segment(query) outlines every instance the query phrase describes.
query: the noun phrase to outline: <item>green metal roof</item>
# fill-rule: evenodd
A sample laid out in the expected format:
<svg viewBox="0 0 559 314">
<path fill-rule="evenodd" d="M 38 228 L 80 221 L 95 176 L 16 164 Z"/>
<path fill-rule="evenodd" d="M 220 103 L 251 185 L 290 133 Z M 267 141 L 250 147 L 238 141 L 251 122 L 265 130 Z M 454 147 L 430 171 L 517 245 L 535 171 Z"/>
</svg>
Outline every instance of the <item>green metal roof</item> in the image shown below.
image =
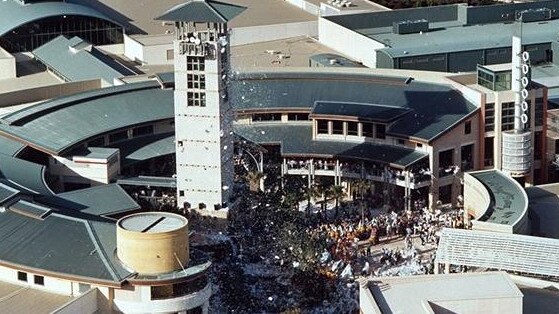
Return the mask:
<svg viewBox="0 0 559 314">
<path fill-rule="evenodd" d="M 403 147 L 371 143 L 358 143 L 312 139 L 312 125 L 284 125 L 277 123 L 275 124 L 268 124 L 234 125 L 234 132 L 239 136 L 253 142 L 261 144 L 281 144 L 281 152 L 282 156 L 291 157 L 317 157 L 334 158 L 338 157 L 382 162 L 401 167 L 406 167 L 428 156 L 428 154 Z"/>
<path fill-rule="evenodd" d="M 475 172 L 469 173 L 486 187 L 490 195 L 491 199 L 490 207 L 486 216 L 479 220 L 500 224 L 509 225 L 514 225 L 526 214 L 528 203 L 527 196 L 518 183 L 511 178 L 499 171 L 495 170 Z"/>
<path fill-rule="evenodd" d="M 5 155 L 14 156 L 18 154 L 22 149 L 26 147 L 26 145 L 6 137 L 0 136 L 0 153 L 1 153 Z"/>
<path fill-rule="evenodd" d="M 164 133 L 147 136 L 144 136 L 120 143 L 111 146 L 120 148 L 121 166 L 124 167 L 129 166 L 135 163 L 148 160 L 154 158 L 175 153 L 175 136 L 174 132 Z"/>
<path fill-rule="evenodd" d="M 90 222 L 86 220 L 53 213 L 42 219 L 35 218 L 9 209 L 0 214 L 0 256 L 3 262 L 38 271 L 75 276 L 87 281 L 104 282 L 117 284 L 133 273 L 126 270 L 116 262 L 114 255 L 114 249 L 116 245 L 107 245 L 104 241 L 108 233 L 112 238 L 116 238 L 116 228 L 114 223 L 100 221 Z"/>
<path fill-rule="evenodd" d="M 299 72 L 257 72 L 240 74 L 232 80 L 230 89 L 233 109 L 241 112 L 282 110 L 286 108 L 310 108 L 318 101 L 325 101 L 345 103 L 356 103 L 397 107 L 410 111 L 388 127 L 387 133 L 403 137 L 413 137 L 431 141 L 476 111 L 477 107 L 468 101 L 457 91 L 446 85 L 419 82 L 405 77 L 384 77 L 367 74 L 348 74 L 348 72 L 309 71 Z"/>
<path fill-rule="evenodd" d="M 59 1 L 40 2 L 23 5 L 17 1 L 11 0 L 6 1 L 0 1 L 0 36 L 3 36 L 9 32 L 23 25 L 45 18 L 57 16 L 73 16 L 71 15 L 92 17 L 102 19 L 118 24 L 105 15 L 91 8 L 81 5 Z"/>
<path fill-rule="evenodd" d="M 53 193 L 47 185 L 45 179 L 45 173 L 46 167 L 35 163 L 5 155 L 0 153 L 0 179 L 4 180 L 11 183 L 10 186 L 16 185 L 20 189 L 24 189 L 28 192 L 46 195 L 52 195 Z"/>
<path fill-rule="evenodd" d="M 509 47 L 512 46 L 512 36 L 518 32 L 519 25 L 512 23 L 501 23 L 465 26 L 445 27 L 439 27 L 436 23 L 432 23 L 432 27 L 438 30 L 428 32 L 402 35 L 390 33 L 375 33 L 371 30 L 364 29 L 356 31 L 381 42 L 391 47 L 380 49 L 394 58 L 433 54 L 437 54 L 485 49 Z M 553 42 L 556 38 L 556 30 L 559 26 L 559 20 L 550 20 L 543 24 L 536 22 L 522 24 L 522 40 L 524 45 Z M 461 40 L 448 40 L 451 38 L 458 38 Z M 484 37 L 479 35 L 484 33 Z"/>
<path fill-rule="evenodd" d="M 525 10 L 545 8 L 549 8 L 553 19 L 542 22 L 522 23 L 523 44 L 548 43 L 556 40 L 556 30 L 559 25 L 556 12 L 559 7 L 557 1 L 536 1 L 527 3 L 500 4 L 477 7 L 469 7 L 462 4 L 388 11 L 384 11 L 323 17 L 326 19 L 381 43 L 387 47 L 379 50 L 394 58 L 477 50 L 482 49 L 511 47 L 511 36 L 519 31 L 519 24 L 513 23 L 516 13 Z M 396 22 L 425 19 L 429 22 L 429 31 L 409 34 L 394 34 L 392 23 Z"/>
<path fill-rule="evenodd" d="M 121 187 L 116 184 L 108 184 L 58 194 L 54 198 L 50 198 L 47 203 L 54 205 L 88 214 L 103 216 L 134 211 L 141 208 Z"/>
<path fill-rule="evenodd" d="M 185 3 L 177 5 L 167 11 L 161 16 L 155 20 L 173 21 L 199 22 L 226 23 L 231 20 L 236 16 L 243 12 L 246 8 L 241 6 L 210 0 L 187 0 Z"/>
<path fill-rule="evenodd" d="M 96 79 L 101 79 L 112 85 L 115 79 L 121 77 L 136 74 L 108 57 L 79 37 L 67 38 L 61 35 L 33 51 L 35 58 L 54 71 L 59 76 L 68 81 L 78 81 Z"/>
<path fill-rule="evenodd" d="M 102 134 L 139 124 L 174 118 L 172 90 L 163 90 L 155 80 L 147 82 L 131 84 L 92 91 L 48 101 L 8 115 L 4 116 L 0 125 L 0 133 L 6 133 L 24 143 L 28 143 L 38 149 L 54 155 L 61 154 L 86 140 Z"/>
<path fill-rule="evenodd" d="M 117 180 L 117 184 L 121 185 L 136 186 L 144 186 L 174 188 L 176 188 L 176 178 L 161 177 L 147 176 L 140 176 L 136 177 L 130 177 Z"/>
<path fill-rule="evenodd" d="M 9 186 L 5 184 L 1 183 L 0 184 L 0 204 L 4 204 L 5 202 L 18 194 L 19 194 L 20 191 Z"/>
<path fill-rule="evenodd" d="M 406 108 L 382 105 L 341 102 L 317 101 L 314 106 L 311 112 L 311 116 L 318 118 L 319 115 L 333 116 L 352 117 L 358 118 L 360 120 L 377 121 L 386 123 L 394 120 L 410 111 L 412 109 Z"/>
</svg>

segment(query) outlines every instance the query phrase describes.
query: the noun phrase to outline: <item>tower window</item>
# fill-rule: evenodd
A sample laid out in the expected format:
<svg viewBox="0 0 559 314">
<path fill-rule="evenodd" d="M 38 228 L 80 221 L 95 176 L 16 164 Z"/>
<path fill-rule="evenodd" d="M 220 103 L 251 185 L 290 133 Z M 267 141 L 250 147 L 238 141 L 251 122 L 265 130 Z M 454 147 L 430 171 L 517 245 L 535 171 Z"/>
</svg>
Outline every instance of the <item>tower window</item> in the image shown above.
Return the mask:
<svg viewBox="0 0 559 314">
<path fill-rule="evenodd" d="M 187 71 L 204 71 L 205 69 L 204 58 L 202 57 L 198 57 L 191 56 L 187 57 Z"/>
<path fill-rule="evenodd" d="M 187 74 L 187 87 L 190 89 L 205 89 L 205 75 L 191 74 Z"/>
<path fill-rule="evenodd" d="M 187 95 L 187 104 L 188 106 L 192 106 L 205 107 L 206 105 L 206 96 L 204 92 L 188 92 Z"/>
</svg>

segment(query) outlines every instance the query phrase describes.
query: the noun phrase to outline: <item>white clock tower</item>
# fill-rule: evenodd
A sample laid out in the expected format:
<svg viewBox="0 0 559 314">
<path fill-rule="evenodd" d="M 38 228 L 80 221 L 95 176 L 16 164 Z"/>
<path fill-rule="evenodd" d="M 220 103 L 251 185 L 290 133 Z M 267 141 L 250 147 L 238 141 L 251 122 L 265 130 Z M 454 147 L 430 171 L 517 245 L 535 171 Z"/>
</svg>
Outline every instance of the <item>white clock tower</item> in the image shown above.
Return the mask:
<svg viewBox="0 0 559 314">
<path fill-rule="evenodd" d="M 227 205 L 229 190 L 233 180 L 233 149 L 232 126 L 233 114 L 230 107 L 226 83 L 230 67 L 229 38 L 227 22 L 245 10 L 246 8 L 210 0 L 191 0 L 174 7 L 157 19 L 175 22 L 174 58 L 175 78 L 174 104 L 175 116 L 177 199 L 180 208 L 184 205 L 188 207 L 209 210 L 220 209 Z"/>
</svg>

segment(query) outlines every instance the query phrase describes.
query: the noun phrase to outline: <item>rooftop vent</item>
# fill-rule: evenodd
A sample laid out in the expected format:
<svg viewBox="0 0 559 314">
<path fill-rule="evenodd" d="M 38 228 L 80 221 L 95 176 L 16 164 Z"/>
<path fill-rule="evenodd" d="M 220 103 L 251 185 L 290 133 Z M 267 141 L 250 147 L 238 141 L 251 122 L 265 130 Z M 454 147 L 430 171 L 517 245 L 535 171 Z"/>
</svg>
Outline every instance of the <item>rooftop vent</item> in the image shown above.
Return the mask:
<svg viewBox="0 0 559 314">
<path fill-rule="evenodd" d="M 429 31 L 429 24 L 428 20 L 422 19 L 420 20 L 407 20 L 403 21 L 393 22 L 393 33 L 398 34 L 407 34 L 425 32 Z"/>
</svg>

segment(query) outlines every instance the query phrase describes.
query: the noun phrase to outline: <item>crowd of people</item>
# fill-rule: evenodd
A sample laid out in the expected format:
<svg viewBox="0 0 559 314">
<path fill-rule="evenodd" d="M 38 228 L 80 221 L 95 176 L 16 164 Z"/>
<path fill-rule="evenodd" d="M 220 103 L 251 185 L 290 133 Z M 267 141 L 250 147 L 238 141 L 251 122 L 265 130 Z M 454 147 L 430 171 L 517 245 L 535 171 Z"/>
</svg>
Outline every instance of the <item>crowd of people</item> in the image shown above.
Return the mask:
<svg viewBox="0 0 559 314">
<path fill-rule="evenodd" d="M 467 228 L 462 210 L 441 210 L 431 211 L 426 208 L 420 210 L 382 213 L 378 211 L 369 211 L 362 217 L 355 208 L 345 208 L 345 216 L 317 224 L 310 232 L 326 239 L 326 250 L 320 255 L 320 263 L 334 274 L 343 277 L 353 276 L 354 270 L 358 270 L 357 274 L 365 275 L 374 274 L 393 275 L 399 273 L 427 273 L 433 269 L 433 257 L 422 260 L 418 251 L 436 248 L 438 242 L 440 229 L 444 227 L 455 228 Z M 390 249 L 382 248 L 378 245 L 391 243 L 397 241 L 403 241 L 402 247 Z"/>
</svg>

